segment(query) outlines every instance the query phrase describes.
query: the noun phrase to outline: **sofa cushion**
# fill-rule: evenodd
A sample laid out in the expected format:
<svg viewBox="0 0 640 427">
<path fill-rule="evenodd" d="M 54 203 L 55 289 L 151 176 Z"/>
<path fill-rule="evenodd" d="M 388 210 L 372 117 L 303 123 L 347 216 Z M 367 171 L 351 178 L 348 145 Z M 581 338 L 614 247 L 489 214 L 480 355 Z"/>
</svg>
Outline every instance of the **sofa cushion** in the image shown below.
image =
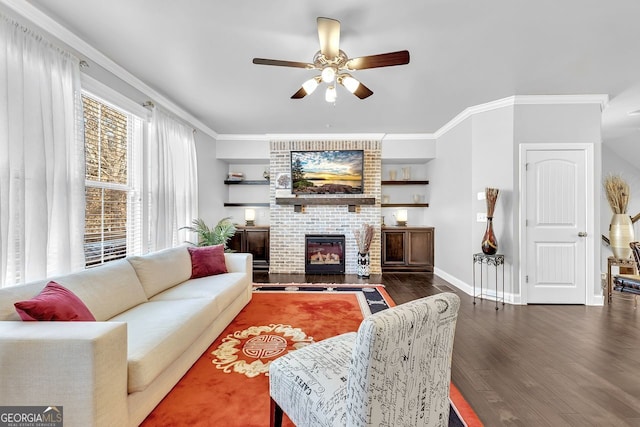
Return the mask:
<svg viewBox="0 0 640 427">
<path fill-rule="evenodd" d="M 179 285 L 169 289 L 157 295 L 150 299 L 152 301 L 161 301 L 190 298 L 205 298 L 214 299 L 217 308 L 221 311 L 231 304 L 238 296 L 244 292 L 248 292 L 251 286 L 251 282 L 244 273 L 228 273 L 220 275 L 191 279 Z"/>
<path fill-rule="evenodd" d="M 188 249 L 191 259 L 192 270 L 191 279 L 199 278 L 218 274 L 227 273 L 224 251 L 224 245 L 213 245 L 215 246 L 197 247 L 188 247 Z"/>
<path fill-rule="evenodd" d="M 128 393 L 145 390 L 154 379 L 195 342 L 197 338 L 213 321 L 220 314 L 212 299 L 203 298 L 166 301 L 155 301 L 142 304 L 115 317 L 110 321 L 126 322 L 128 330 Z"/>
<path fill-rule="evenodd" d="M 85 304 L 98 321 L 104 321 L 137 305 L 148 300 L 134 270 L 126 260 L 112 261 L 101 266 L 55 278 L 54 280 L 77 295 Z"/>
<path fill-rule="evenodd" d="M 0 288 L 0 321 L 20 321 L 21 319 L 14 305 L 15 302 L 31 298 L 36 295 L 45 287 L 49 280 L 39 280 L 22 285 L 18 285 Z"/>
<path fill-rule="evenodd" d="M 97 321 L 107 320 L 116 315 L 147 300 L 144 290 L 132 266 L 125 260 L 116 260 L 100 266 L 70 274 L 32 282 L 24 285 L 18 285 L 0 289 L 0 320 L 21 320 L 13 304 L 18 301 L 28 299 L 36 295 L 52 280 L 74 293 L 87 307 Z"/>
<path fill-rule="evenodd" d="M 186 245 L 177 247 L 166 249 L 141 256 L 133 256 L 126 258 L 133 267 L 143 287 L 147 297 L 150 298 L 160 292 L 186 280 L 191 277 L 191 259 Z"/>
<path fill-rule="evenodd" d="M 42 290 L 39 294 L 29 300 L 15 302 L 14 305 L 22 320 L 29 321 L 95 321 L 95 318 L 83 302 L 72 292 L 55 282 L 50 281 Z"/>
</svg>

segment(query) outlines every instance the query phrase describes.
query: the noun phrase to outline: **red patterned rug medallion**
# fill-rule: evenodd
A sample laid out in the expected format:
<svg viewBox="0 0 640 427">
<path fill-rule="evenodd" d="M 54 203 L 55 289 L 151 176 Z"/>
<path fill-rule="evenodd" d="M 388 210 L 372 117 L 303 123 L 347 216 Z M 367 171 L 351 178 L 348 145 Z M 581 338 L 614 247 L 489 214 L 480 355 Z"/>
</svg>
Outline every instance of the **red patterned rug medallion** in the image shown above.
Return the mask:
<svg viewBox="0 0 640 427">
<path fill-rule="evenodd" d="M 364 316 L 394 305 L 382 287 L 363 287 L 356 285 L 257 285 L 252 300 L 240 313 L 145 420 L 142 426 L 191 426 L 264 427 L 269 425 L 269 411 L 270 407 L 268 370 L 270 362 L 279 356 L 317 341 L 349 331 L 356 331 Z M 455 393 L 460 396 L 454 402 L 451 426 L 482 426 L 457 390 L 452 386 L 452 399 Z M 286 418 L 283 426 L 293 426 Z"/>
</svg>

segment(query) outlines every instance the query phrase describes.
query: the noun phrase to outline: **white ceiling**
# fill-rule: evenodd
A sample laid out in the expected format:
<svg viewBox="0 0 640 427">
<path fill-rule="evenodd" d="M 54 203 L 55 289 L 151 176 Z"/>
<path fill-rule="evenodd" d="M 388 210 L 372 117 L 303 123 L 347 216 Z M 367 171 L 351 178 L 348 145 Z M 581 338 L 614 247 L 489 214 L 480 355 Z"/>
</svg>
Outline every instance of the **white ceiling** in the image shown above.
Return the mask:
<svg viewBox="0 0 640 427">
<path fill-rule="evenodd" d="M 321 2 L 270 0 L 207 1 L 203 0 L 28 0 L 34 5 L 152 88 L 220 134 L 325 133 L 433 133 L 467 107 L 515 95 L 564 94 L 609 94 L 610 103 L 603 115 L 604 137 L 632 145 L 640 127 L 640 116 L 629 116 L 626 112 L 640 108 L 640 0 L 373 0 L 368 1 L 326 0 Z M 325 103 L 322 89 L 299 101 L 289 98 L 315 72 L 303 69 L 252 65 L 253 57 L 309 62 L 318 48 L 316 17 L 321 16 L 341 20 L 341 47 L 350 58 L 405 49 L 411 51 L 410 65 L 357 71 L 352 74 L 374 91 L 374 95 L 362 101 L 339 87 L 336 105 Z"/>
</svg>

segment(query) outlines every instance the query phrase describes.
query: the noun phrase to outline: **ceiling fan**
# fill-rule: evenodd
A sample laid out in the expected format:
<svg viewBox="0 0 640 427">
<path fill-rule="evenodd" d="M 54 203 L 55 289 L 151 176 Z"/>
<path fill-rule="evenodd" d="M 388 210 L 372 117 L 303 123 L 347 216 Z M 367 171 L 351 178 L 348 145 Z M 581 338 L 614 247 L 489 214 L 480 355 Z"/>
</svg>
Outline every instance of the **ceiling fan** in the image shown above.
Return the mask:
<svg viewBox="0 0 640 427">
<path fill-rule="evenodd" d="M 312 63 L 256 58 L 252 59 L 254 64 L 290 67 L 319 70 L 320 74 L 304 82 L 299 90 L 291 96 L 291 99 L 300 99 L 310 94 L 323 82 L 329 85 L 325 94 L 325 101 L 330 102 L 335 102 L 337 96 L 336 87 L 336 82 L 344 87 L 359 98 L 364 99 L 372 95 L 373 91 L 354 78 L 349 72 L 358 70 L 408 64 L 410 59 L 409 51 L 405 50 L 361 57 L 349 58 L 346 53 L 339 49 L 340 33 L 340 24 L 338 20 L 322 17 L 317 17 L 317 27 L 320 46 L 320 50 L 314 55 Z"/>
</svg>

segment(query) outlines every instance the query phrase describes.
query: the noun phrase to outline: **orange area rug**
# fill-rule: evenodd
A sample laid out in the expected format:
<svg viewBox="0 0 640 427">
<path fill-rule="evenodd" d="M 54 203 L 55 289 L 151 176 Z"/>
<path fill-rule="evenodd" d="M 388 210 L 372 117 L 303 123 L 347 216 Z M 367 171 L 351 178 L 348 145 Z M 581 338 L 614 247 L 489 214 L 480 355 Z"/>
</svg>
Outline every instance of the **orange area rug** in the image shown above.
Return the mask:
<svg viewBox="0 0 640 427">
<path fill-rule="evenodd" d="M 333 286 L 303 285 L 264 285 L 256 288 L 252 300 L 207 350 L 145 420 L 141 426 L 212 426 L 235 427 L 264 427 L 269 425 L 269 414 L 270 408 L 268 368 L 270 361 L 285 353 L 317 341 L 343 333 L 357 330 L 364 316 L 395 304 L 381 286 L 337 285 Z M 450 426 L 478 426 L 482 425 L 457 389 L 452 387 L 452 399 L 453 405 Z M 293 426 L 285 416 L 283 426 Z"/>
</svg>

